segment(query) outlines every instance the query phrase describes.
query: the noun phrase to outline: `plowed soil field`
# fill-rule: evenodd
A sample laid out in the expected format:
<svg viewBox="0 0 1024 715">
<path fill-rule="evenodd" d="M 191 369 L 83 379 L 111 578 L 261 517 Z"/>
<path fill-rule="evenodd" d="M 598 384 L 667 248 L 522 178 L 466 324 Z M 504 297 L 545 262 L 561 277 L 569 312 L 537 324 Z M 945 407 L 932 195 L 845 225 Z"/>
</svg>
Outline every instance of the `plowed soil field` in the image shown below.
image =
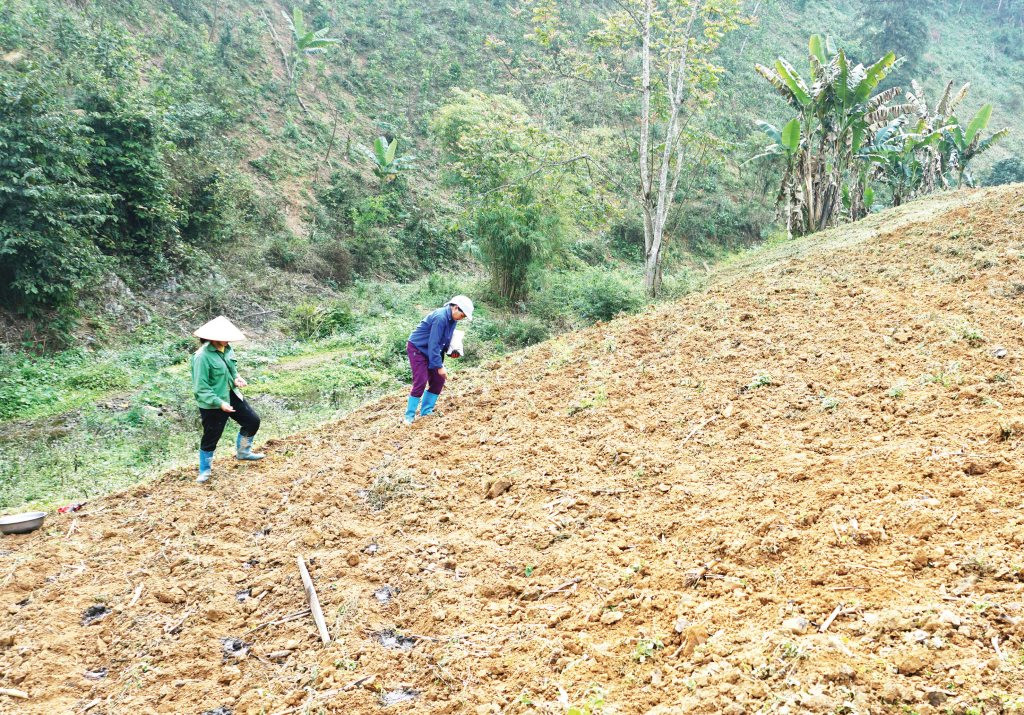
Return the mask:
<svg viewBox="0 0 1024 715">
<path fill-rule="evenodd" d="M 752 252 L 718 271 L 707 289 L 686 299 L 545 343 L 452 379 L 435 416 L 406 429 L 398 424 L 405 395 L 387 397 L 317 431 L 264 445 L 269 456 L 259 464 L 236 464 L 221 447 L 212 486 L 201 487 L 189 469 L 92 502 L 77 514 L 52 515 L 39 533 L 0 539 L 0 689 L 0 711 L 24 713 L 630 713 L 1000 713 L 1024 708 L 1024 186 L 937 196 L 825 234 Z M 323 646 L 307 608 L 295 557 L 308 563 L 333 642 Z"/>
</svg>

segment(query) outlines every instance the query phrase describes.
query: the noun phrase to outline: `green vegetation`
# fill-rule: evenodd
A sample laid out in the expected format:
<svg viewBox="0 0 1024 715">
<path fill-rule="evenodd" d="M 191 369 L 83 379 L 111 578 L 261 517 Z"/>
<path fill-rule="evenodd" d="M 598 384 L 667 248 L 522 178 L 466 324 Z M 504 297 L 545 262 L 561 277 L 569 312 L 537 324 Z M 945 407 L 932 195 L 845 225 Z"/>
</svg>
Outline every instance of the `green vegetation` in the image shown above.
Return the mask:
<svg viewBox="0 0 1024 715">
<path fill-rule="evenodd" d="M 875 202 L 875 183 L 888 189 L 892 206 L 941 188 L 974 184 L 968 169 L 971 162 L 1009 134 L 1007 129 L 983 136 L 992 114 L 992 105 L 985 104 L 968 123 L 961 122 L 954 112 L 967 95 L 969 84 L 953 95 L 953 81 L 949 82 L 934 109 L 929 106 L 922 88 L 915 81 L 905 104 L 893 104 L 902 91 L 898 86 L 876 91 L 898 63 L 893 51 L 867 66 L 850 62 L 844 49 L 835 49 L 831 38 L 812 34 L 809 45 L 810 76 L 806 82 L 785 58 L 780 57 L 772 67 L 756 64 L 757 71 L 799 112 L 781 131 L 765 121 L 759 124 L 771 140 L 762 156 L 782 157 L 783 177 L 777 200 L 789 233 L 804 235 L 837 224 L 844 208 L 848 219 L 861 219 Z"/>
<path fill-rule="evenodd" d="M 752 65 L 773 55 L 804 56 L 809 33 L 840 37 L 851 67 L 894 51 L 903 76 L 928 78 L 905 97 L 916 109 L 865 132 L 860 153 L 836 148 L 847 167 L 823 183 L 836 218 L 906 201 L 944 184 L 1019 181 L 1024 142 L 1018 131 L 997 145 L 985 127 L 991 117 L 1018 115 L 1024 105 L 1020 3 L 927 1 L 900 15 L 901 2 L 697 2 L 693 27 L 681 4 L 653 3 L 651 83 L 642 83 L 644 27 L 623 11 L 643 4 L 504 3 L 303 0 L 279 12 L 245 0 L 97 0 L 87 3 L 11 0 L 0 4 L 0 463 L 0 505 L 58 500 L 114 488 L 191 457 L 197 431 L 184 377 L 192 326 L 226 313 L 259 337 L 241 350 L 269 435 L 309 427 L 405 380 L 404 339 L 421 314 L 456 292 L 470 292 L 481 307 L 466 364 L 645 307 L 651 294 L 670 299 L 700 286 L 692 268 L 780 234 L 769 200 L 785 169 L 778 162 L 746 164 L 768 135 L 756 130 L 755 117 L 782 128 L 770 137 L 794 163 L 816 130 L 806 122 L 791 127 L 792 107 L 771 97 Z M 940 80 L 951 75 L 972 85 L 971 94 L 951 93 Z M 664 53 L 693 44 L 689 65 L 681 66 Z M 601 404 L 597 394 L 581 397 L 581 410 Z M 888 91 L 887 79 L 869 88 L 875 98 Z"/>
<path fill-rule="evenodd" d="M 187 368 L 197 341 L 155 324 L 135 332 L 131 344 L 103 349 L 76 348 L 42 356 L 20 350 L 0 353 L 0 509 L 26 502 L 46 506 L 115 490 L 179 463 L 192 467 L 200 429 Z M 407 285 L 357 282 L 336 299 L 298 304 L 287 318 L 288 337 L 239 345 L 240 369 L 251 385 L 245 392 L 263 418 L 260 440 L 294 432 L 333 419 L 374 396 L 403 389 L 409 378 L 405 347 L 408 335 L 424 313 L 462 290 L 486 296 L 486 286 L 472 278 L 457 280 L 435 276 Z M 448 362 L 454 373 L 511 350 L 547 339 L 554 331 L 582 326 L 622 305 L 620 290 L 627 285 L 634 296 L 641 296 L 637 275 L 609 272 L 579 278 L 570 301 L 555 300 L 549 285 L 561 285 L 557 276 L 538 273 L 537 303 L 528 303 L 524 314 L 492 312 L 483 301 L 469 329 L 464 359 Z M 226 437 L 217 459 L 231 458 Z M 590 407 L 607 399 L 601 393 L 589 400 Z"/>
</svg>

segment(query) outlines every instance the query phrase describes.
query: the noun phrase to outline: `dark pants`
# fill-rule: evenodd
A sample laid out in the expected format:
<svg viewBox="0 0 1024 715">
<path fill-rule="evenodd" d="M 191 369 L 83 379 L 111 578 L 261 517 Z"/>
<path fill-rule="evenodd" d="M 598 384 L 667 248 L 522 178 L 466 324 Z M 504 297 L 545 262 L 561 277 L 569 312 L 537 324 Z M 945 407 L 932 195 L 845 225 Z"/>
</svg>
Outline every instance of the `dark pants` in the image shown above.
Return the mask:
<svg viewBox="0 0 1024 715">
<path fill-rule="evenodd" d="M 260 416 L 249 406 L 248 402 L 241 400 L 231 390 L 229 398 L 231 406 L 236 410 L 232 413 L 227 413 L 220 409 L 212 409 L 200 408 L 200 412 L 203 432 L 200 449 L 204 451 L 214 451 L 221 437 L 229 417 L 237 422 L 240 426 L 240 432 L 243 436 L 250 437 L 255 436 L 260 426 Z"/>
<path fill-rule="evenodd" d="M 412 371 L 413 381 L 410 396 L 415 397 L 422 397 L 425 388 L 429 385 L 429 391 L 435 394 L 440 394 L 444 386 L 446 378 L 438 373 L 438 369 L 429 369 L 427 357 L 417 348 L 410 341 L 407 345 L 407 351 Z"/>
</svg>

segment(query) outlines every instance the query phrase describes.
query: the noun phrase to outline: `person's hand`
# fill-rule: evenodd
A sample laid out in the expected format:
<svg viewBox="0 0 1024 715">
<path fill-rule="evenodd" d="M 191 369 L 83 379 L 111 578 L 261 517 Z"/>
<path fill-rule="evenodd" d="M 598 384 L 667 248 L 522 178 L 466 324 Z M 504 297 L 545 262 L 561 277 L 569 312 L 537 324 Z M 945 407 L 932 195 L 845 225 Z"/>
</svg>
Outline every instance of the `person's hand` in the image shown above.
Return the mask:
<svg viewBox="0 0 1024 715">
<path fill-rule="evenodd" d="M 234 379 L 234 384 L 236 387 L 243 388 L 247 386 L 246 380 L 240 376 L 239 376 Z"/>
<path fill-rule="evenodd" d="M 446 377 L 447 373 L 446 374 L 446 370 L 443 366 L 437 370 L 437 374 L 441 377 Z"/>
<path fill-rule="evenodd" d="M 220 408 L 223 412 L 228 413 L 234 413 L 235 409 L 231 405 L 227 403 L 222 403 L 221 408 Z"/>
</svg>

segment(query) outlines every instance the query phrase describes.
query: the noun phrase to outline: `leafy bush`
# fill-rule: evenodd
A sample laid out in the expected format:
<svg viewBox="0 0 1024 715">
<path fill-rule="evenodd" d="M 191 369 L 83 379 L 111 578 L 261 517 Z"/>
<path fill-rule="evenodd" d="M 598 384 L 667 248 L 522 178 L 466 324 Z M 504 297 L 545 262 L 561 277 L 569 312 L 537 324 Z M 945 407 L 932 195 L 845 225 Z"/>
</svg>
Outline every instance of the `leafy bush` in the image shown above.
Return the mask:
<svg viewBox="0 0 1024 715">
<path fill-rule="evenodd" d="M 90 168 L 97 186 L 108 193 L 117 195 L 112 214 L 102 225 L 95 239 L 99 247 L 107 254 L 128 257 L 151 270 L 164 271 L 168 251 L 177 242 L 180 211 L 173 201 L 172 179 L 161 152 L 166 131 L 161 114 L 140 95 L 118 93 L 110 95 L 92 95 L 85 100 L 86 121 L 93 134 Z"/>
<path fill-rule="evenodd" d="M 314 256 L 319 260 L 310 272 L 320 280 L 331 281 L 338 287 L 344 287 L 351 283 L 353 275 L 354 259 L 348 248 L 340 241 L 336 239 L 329 239 L 315 243 L 312 247 Z"/>
<path fill-rule="evenodd" d="M 180 227 L 181 237 L 190 244 L 204 247 L 217 246 L 228 242 L 247 229 L 249 224 L 262 218 L 264 202 L 258 198 L 250 179 L 231 169 L 214 168 L 194 175 L 182 183 L 186 195 L 182 221 Z"/>
<path fill-rule="evenodd" d="M 637 281 L 628 281 L 616 272 L 603 269 L 592 269 L 574 277 L 571 302 L 573 309 L 579 316 L 588 321 L 607 321 L 622 313 L 631 313 L 637 311 L 644 303 L 645 299 Z"/>
<path fill-rule="evenodd" d="M 324 338 L 339 332 L 350 329 L 355 323 L 356 319 L 349 305 L 338 301 L 326 304 L 305 303 L 295 307 L 291 312 L 289 322 L 293 333 L 301 339 L 307 340 Z"/>
<path fill-rule="evenodd" d="M 994 186 L 1020 182 L 1024 182 L 1024 160 L 1019 157 L 1010 157 L 996 162 L 992 167 L 985 181 L 985 185 Z"/>
<path fill-rule="evenodd" d="M 545 341 L 550 337 L 550 330 L 545 323 L 534 317 L 527 317 L 523 318 L 514 318 L 506 322 L 502 335 L 509 344 L 516 347 L 524 347 Z"/>
<path fill-rule="evenodd" d="M 424 286 L 420 289 L 419 294 L 427 306 L 438 307 L 457 294 L 467 294 L 462 282 L 450 275 L 435 273 L 430 273 Z"/>
<path fill-rule="evenodd" d="M 68 387 L 77 389 L 98 390 L 119 389 L 127 386 L 130 378 L 128 371 L 121 366 L 98 362 L 88 362 L 77 369 L 69 373 L 63 383 Z"/>
<path fill-rule="evenodd" d="M 400 235 L 400 240 L 409 253 L 414 256 L 419 267 L 429 270 L 449 269 L 462 260 L 464 238 L 457 231 L 444 228 L 438 225 L 436 220 L 417 213 L 403 228 Z"/>
<path fill-rule="evenodd" d="M 290 235 L 279 235 L 272 239 L 265 250 L 264 256 L 267 263 L 272 266 L 283 269 L 290 269 L 296 266 L 305 254 L 305 247 L 300 240 Z"/>
<path fill-rule="evenodd" d="M 360 200 L 351 207 L 350 213 L 353 229 L 357 236 L 366 234 L 374 228 L 391 223 L 394 219 L 394 206 L 388 195 L 377 195 L 375 196 L 368 196 Z"/>
<path fill-rule="evenodd" d="M 645 303 L 640 282 L 631 275 L 610 269 L 596 267 L 577 272 L 554 273 L 545 275 L 527 307 L 530 313 L 547 323 L 564 328 L 577 327 L 597 321 L 609 320 L 622 313 L 637 312 Z"/>
<path fill-rule="evenodd" d="M 78 116 L 65 110 L 59 95 L 32 66 L 23 71 L 5 71 L 0 64 L 0 183 L 0 298 L 34 316 L 51 307 L 71 309 L 80 291 L 95 281 L 104 266 L 104 259 L 91 239 L 91 233 L 112 216 L 112 196 L 96 188 L 86 169 L 90 160 L 87 128 Z"/>
</svg>

